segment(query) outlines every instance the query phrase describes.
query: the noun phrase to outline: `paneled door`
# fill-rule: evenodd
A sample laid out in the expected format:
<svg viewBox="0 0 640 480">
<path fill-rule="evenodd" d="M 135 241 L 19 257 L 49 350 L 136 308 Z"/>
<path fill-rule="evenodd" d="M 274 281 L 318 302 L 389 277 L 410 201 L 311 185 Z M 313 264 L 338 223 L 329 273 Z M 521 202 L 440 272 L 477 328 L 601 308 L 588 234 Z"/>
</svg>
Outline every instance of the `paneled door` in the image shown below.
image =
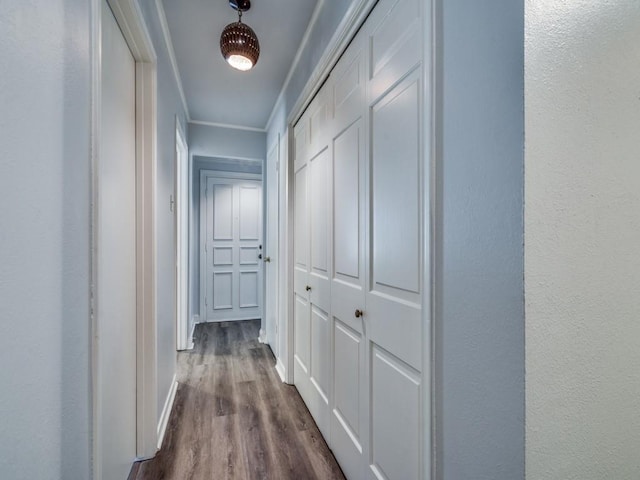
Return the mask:
<svg viewBox="0 0 640 480">
<path fill-rule="evenodd" d="M 330 105 L 326 96 L 319 94 L 309 107 L 307 116 L 294 134 L 297 152 L 294 177 L 294 345 L 294 382 L 314 418 L 321 432 L 328 438 L 330 425 L 331 367 L 330 277 L 331 273 L 331 249 L 330 240 L 331 216 L 329 182 L 331 170 L 327 125 Z"/>
<path fill-rule="evenodd" d="M 425 250 L 423 100 L 422 52 L 414 46 L 422 44 L 420 0 L 380 0 L 294 128 L 294 283 L 295 383 L 349 480 L 402 480 L 426 478 L 428 459 L 424 458 L 425 433 L 423 365 L 424 345 L 423 306 L 425 291 L 423 277 L 428 254 Z M 325 432 L 329 413 L 329 436 Z"/>
<path fill-rule="evenodd" d="M 332 197 L 333 219 L 333 272 L 331 284 L 331 309 L 333 320 L 333 331 L 334 395 L 332 401 L 331 430 L 331 447 L 347 477 L 351 479 L 364 478 L 365 458 L 368 452 L 368 389 L 367 334 L 363 312 L 365 307 L 367 230 L 366 201 L 366 150 L 365 135 L 366 131 L 365 78 L 366 57 L 363 41 L 365 32 L 360 32 L 331 73 L 330 87 L 333 91 L 334 113 L 331 140 L 333 159 Z"/>
<path fill-rule="evenodd" d="M 201 226 L 205 234 L 204 245 L 205 280 L 203 285 L 205 289 L 204 303 L 206 314 L 206 321 L 220 321 L 254 319 L 262 318 L 262 256 L 262 188 L 261 181 L 231 178 L 206 177 L 206 186 L 204 190 L 205 214 Z"/>
</svg>

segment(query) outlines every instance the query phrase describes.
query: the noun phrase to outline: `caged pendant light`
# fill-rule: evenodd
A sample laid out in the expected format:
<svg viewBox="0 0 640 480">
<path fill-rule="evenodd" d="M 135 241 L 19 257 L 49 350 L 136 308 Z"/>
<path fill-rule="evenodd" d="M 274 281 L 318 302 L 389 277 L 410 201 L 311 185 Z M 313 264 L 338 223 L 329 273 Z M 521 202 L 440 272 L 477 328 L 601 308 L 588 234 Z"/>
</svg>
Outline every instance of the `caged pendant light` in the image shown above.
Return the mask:
<svg viewBox="0 0 640 480">
<path fill-rule="evenodd" d="M 222 32 L 220 39 L 220 46 L 222 55 L 231 67 L 243 71 L 247 71 L 254 67 L 258 60 L 260 52 L 260 47 L 258 39 L 254 31 L 247 25 L 242 22 L 242 14 L 251 7 L 250 0 L 230 0 L 231 7 L 237 10 L 239 17 L 238 21 L 227 25 Z"/>
</svg>

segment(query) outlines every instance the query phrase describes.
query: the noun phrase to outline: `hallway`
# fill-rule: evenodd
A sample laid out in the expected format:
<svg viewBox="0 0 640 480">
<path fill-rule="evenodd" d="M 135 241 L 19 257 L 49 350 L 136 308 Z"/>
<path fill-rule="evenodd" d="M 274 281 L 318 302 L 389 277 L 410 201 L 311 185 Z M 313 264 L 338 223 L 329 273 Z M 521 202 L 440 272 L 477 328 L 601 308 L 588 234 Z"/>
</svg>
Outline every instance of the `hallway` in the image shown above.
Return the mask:
<svg viewBox="0 0 640 480">
<path fill-rule="evenodd" d="M 281 382 L 274 368 L 275 360 L 268 346 L 258 343 L 260 320 L 199 324 L 195 331 L 195 349 L 178 354 L 178 389 L 163 446 L 154 459 L 134 465 L 129 480 L 236 479 L 316 479 L 320 480 L 343 479 L 342 473 L 295 388 Z"/>
</svg>

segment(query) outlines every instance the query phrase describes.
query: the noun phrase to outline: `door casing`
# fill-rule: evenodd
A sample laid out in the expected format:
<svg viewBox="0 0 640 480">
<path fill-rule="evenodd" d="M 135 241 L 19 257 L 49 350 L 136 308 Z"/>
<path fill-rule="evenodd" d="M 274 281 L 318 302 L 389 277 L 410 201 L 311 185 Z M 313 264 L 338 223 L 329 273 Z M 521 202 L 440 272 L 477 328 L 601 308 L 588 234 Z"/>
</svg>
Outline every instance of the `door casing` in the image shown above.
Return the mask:
<svg viewBox="0 0 640 480">
<path fill-rule="evenodd" d="M 135 92 L 136 130 L 136 301 L 136 364 L 130 367 L 136 370 L 136 456 L 141 459 L 153 457 L 157 450 L 157 393 L 155 323 L 156 271 L 155 208 L 156 152 L 157 98 L 156 92 L 157 72 L 157 57 L 141 11 L 135 0 L 107 0 L 135 60 L 136 78 Z M 97 253 L 99 246 L 98 216 L 100 179 L 98 173 L 99 154 L 101 141 L 101 80 L 102 70 L 101 47 L 102 0 L 91 0 L 91 190 L 90 197 L 92 206 L 91 211 L 91 341 L 93 458 L 93 475 L 96 480 L 101 480 L 101 472 L 96 467 L 101 462 L 101 446 L 96 433 L 102 429 L 103 419 L 98 417 L 99 387 L 100 381 L 98 324 L 101 320 L 96 314 L 96 306 L 100 300 L 97 296 Z"/>
</svg>

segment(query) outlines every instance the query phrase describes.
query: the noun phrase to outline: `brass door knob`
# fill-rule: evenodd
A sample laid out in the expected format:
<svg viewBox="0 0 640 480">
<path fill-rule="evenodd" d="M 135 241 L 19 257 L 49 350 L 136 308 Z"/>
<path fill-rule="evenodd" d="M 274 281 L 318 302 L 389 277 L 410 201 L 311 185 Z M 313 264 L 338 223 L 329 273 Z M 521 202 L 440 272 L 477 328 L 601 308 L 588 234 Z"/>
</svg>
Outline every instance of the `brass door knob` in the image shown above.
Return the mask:
<svg viewBox="0 0 640 480">
<path fill-rule="evenodd" d="M 268 256 L 264 258 L 264 262 L 270 262 L 270 257 Z"/>
<path fill-rule="evenodd" d="M 305 288 L 306 291 L 311 291 L 311 286 L 307 285 Z"/>
<path fill-rule="evenodd" d="M 355 317 L 358 318 L 362 317 L 363 315 L 363 311 L 358 309 L 355 312 Z"/>
</svg>

